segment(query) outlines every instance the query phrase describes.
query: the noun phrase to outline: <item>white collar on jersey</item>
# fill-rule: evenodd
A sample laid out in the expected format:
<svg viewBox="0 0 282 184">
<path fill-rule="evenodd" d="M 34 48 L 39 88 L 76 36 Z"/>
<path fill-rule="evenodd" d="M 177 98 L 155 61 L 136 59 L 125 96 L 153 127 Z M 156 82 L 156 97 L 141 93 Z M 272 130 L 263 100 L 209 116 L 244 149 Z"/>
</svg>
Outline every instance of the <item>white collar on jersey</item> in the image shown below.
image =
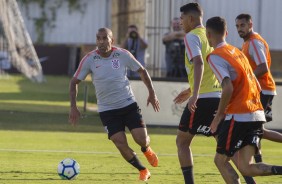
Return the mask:
<svg viewBox="0 0 282 184">
<path fill-rule="evenodd" d="M 224 41 L 220 43 L 215 47 L 217 48 L 221 47 L 227 44 L 226 41 Z"/>
</svg>

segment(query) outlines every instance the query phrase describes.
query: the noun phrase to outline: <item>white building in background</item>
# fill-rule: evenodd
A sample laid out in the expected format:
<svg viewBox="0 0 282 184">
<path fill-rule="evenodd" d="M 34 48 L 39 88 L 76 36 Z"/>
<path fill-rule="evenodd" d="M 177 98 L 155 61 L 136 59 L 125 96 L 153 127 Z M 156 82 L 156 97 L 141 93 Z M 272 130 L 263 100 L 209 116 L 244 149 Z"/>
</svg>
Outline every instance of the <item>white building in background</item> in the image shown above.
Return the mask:
<svg viewBox="0 0 282 184">
<path fill-rule="evenodd" d="M 254 30 L 259 33 L 265 38 L 269 45 L 271 50 L 282 50 L 282 38 L 281 34 L 282 30 L 282 18 L 281 14 L 282 4 L 282 0 L 193 0 L 146 0 L 146 34 L 149 45 L 147 62 L 150 68 L 153 67 L 158 68 L 155 71 L 156 76 L 161 74 L 158 69 L 166 69 L 165 68 L 164 54 L 165 48 L 162 42 L 162 36 L 170 30 L 170 21 L 175 17 L 180 17 L 180 7 L 185 4 L 191 2 L 197 2 L 202 6 L 204 13 L 204 18 L 203 23 L 205 23 L 208 18 L 215 16 L 219 16 L 223 17 L 227 20 L 228 32 L 227 42 L 241 48 L 242 43 L 242 39 L 239 37 L 235 27 L 235 20 L 236 16 L 242 13 L 247 13 L 252 16 L 254 24 Z"/>
<path fill-rule="evenodd" d="M 172 18 L 180 16 L 179 8 L 183 5 L 190 2 L 196 2 L 200 3 L 204 11 L 204 23 L 209 18 L 213 16 L 221 16 L 227 19 L 229 35 L 227 40 L 236 46 L 240 46 L 242 42 L 238 36 L 235 27 L 235 17 L 239 14 L 244 12 L 252 15 L 254 23 L 255 30 L 261 34 L 268 42 L 272 50 L 282 50 L 282 38 L 280 34 L 282 31 L 282 17 L 280 13 L 282 6 L 282 0 L 276 0 L 204 0 L 144 0 L 146 3 L 146 25 L 139 25 L 140 27 L 145 26 L 146 30 L 146 36 L 150 42 L 156 41 L 160 43 L 160 37 L 165 33 L 169 31 L 170 21 Z M 91 43 L 95 42 L 95 31 L 102 26 L 111 27 L 111 21 L 112 11 L 111 13 L 112 0 L 79 0 L 80 5 L 82 5 L 83 13 L 76 11 L 69 12 L 68 4 L 67 1 L 57 0 L 48 0 L 46 3 L 46 10 L 59 1 L 63 1 L 62 5 L 56 13 L 56 20 L 54 23 L 55 27 L 52 29 L 45 27 L 46 30 L 44 39 L 46 43 Z M 25 23 L 33 41 L 36 41 L 37 34 L 34 19 L 41 17 L 41 10 L 38 3 L 30 3 L 27 9 L 26 7 L 20 3 L 19 4 Z M 50 14 L 51 11 L 45 11 Z M 157 46 L 153 42 L 152 45 Z"/>
<path fill-rule="evenodd" d="M 58 2 L 62 2 L 61 7 L 57 9 L 55 17 L 55 21 L 52 23 L 55 27 L 51 28 L 44 24 L 44 43 L 51 44 L 94 44 L 96 41 L 96 31 L 101 27 L 110 27 L 111 23 L 111 0 L 79 0 L 79 3 L 81 6 L 80 10 L 74 10 L 70 12 L 68 5 L 68 1 L 52 0 L 46 0 L 45 11 L 50 19 L 52 13 L 51 9 L 56 7 Z M 35 25 L 34 20 L 42 17 L 42 11 L 38 3 L 30 3 L 27 7 L 23 4 L 19 3 L 20 9 L 25 22 L 27 28 L 33 42 L 37 42 L 36 41 L 39 35 Z"/>
<path fill-rule="evenodd" d="M 282 51 L 282 38 L 280 34 L 282 31 L 282 17 L 280 14 L 282 7 L 282 0 L 193 0 L 143 0 L 126 0 L 79 0 L 79 2 L 84 8 L 82 13 L 78 11 L 73 11 L 69 13 L 68 5 L 67 1 L 59 0 L 46 0 L 46 7 L 50 7 L 53 4 L 59 1 L 64 2 L 56 14 L 55 26 L 51 29 L 45 25 L 44 39 L 44 43 L 51 44 L 71 44 L 75 45 L 86 44 L 94 44 L 96 41 L 95 34 L 98 28 L 103 27 L 112 27 L 116 38 L 124 37 L 125 33 L 118 33 L 124 35 L 116 35 L 116 22 L 112 26 L 112 19 L 120 15 L 112 12 L 113 4 L 120 6 L 121 2 L 135 4 L 132 2 L 138 2 L 146 7 L 138 7 L 138 11 L 143 11 L 146 16 L 145 25 L 138 25 L 140 30 L 145 30 L 144 36 L 148 42 L 149 46 L 147 50 L 146 65 L 152 76 L 161 77 L 165 70 L 165 48 L 162 42 L 163 35 L 170 30 L 170 22 L 172 18 L 180 16 L 180 7 L 185 4 L 191 2 L 198 2 L 202 7 L 204 11 L 204 25 L 208 18 L 215 16 L 222 16 L 227 20 L 229 33 L 227 39 L 228 42 L 240 48 L 243 40 L 238 35 L 235 26 L 235 17 L 241 13 L 248 13 L 252 15 L 254 23 L 254 30 L 262 35 L 268 43 L 272 51 Z M 38 3 L 32 3 L 27 9 L 19 4 L 27 28 L 34 43 L 38 37 L 38 32 L 34 23 L 34 18 L 38 18 L 42 15 Z M 134 12 L 129 12 L 130 16 L 135 16 Z M 112 3 L 117 1 L 120 3 Z M 115 7 L 117 10 L 119 7 Z"/>
</svg>

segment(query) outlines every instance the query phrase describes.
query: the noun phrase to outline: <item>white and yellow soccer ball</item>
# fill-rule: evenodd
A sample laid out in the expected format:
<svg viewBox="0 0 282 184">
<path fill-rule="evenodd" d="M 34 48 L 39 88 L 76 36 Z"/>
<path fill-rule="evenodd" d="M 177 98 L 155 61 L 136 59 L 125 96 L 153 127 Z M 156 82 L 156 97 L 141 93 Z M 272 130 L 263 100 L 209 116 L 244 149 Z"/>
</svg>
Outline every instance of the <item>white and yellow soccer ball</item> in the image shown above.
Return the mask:
<svg viewBox="0 0 282 184">
<path fill-rule="evenodd" d="M 59 163 L 57 171 L 59 176 L 61 177 L 61 179 L 67 180 L 71 180 L 76 179 L 80 172 L 80 166 L 76 160 L 70 158 L 66 158 Z"/>
</svg>

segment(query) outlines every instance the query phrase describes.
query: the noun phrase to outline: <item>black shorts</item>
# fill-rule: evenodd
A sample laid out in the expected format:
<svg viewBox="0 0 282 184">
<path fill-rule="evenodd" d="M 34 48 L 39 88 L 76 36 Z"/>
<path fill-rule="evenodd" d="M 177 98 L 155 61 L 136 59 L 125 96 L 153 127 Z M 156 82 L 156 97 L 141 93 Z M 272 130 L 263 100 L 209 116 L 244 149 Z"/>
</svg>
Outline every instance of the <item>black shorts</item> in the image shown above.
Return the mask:
<svg viewBox="0 0 282 184">
<path fill-rule="evenodd" d="M 274 97 L 274 95 L 266 95 L 262 93 L 260 93 L 260 98 L 262 105 L 264 109 L 265 114 L 266 122 L 272 121 L 272 101 Z"/>
<path fill-rule="evenodd" d="M 197 134 L 201 134 L 206 136 L 210 136 L 218 133 L 211 133 L 210 129 L 210 125 L 213 119 L 219 104 L 220 98 L 201 98 L 197 100 L 196 105 L 197 107 L 194 113 L 191 113 L 188 108 L 187 104 L 182 114 L 179 125 L 178 129 L 184 132 L 190 131 L 188 132 L 194 135 Z"/>
<path fill-rule="evenodd" d="M 231 120 L 227 120 L 221 123 L 221 127 L 218 133 L 218 139 L 216 152 L 220 154 L 224 154 L 228 156 L 228 157 L 232 157 L 235 153 L 237 151 L 243 147 L 247 145 L 252 145 L 256 147 L 257 150 L 263 134 L 262 125 L 263 121 L 255 122 L 237 122 L 232 118 Z"/>
<path fill-rule="evenodd" d="M 102 122 L 105 129 L 108 134 L 108 138 L 110 139 L 110 137 L 116 133 L 121 131 L 125 131 L 125 127 L 128 127 L 129 131 L 135 128 L 145 128 L 146 126 L 142 119 L 141 110 L 138 106 L 136 102 L 135 102 L 123 108 L 117 109 L 101 112 L 99 114 Z"/>
</svg>

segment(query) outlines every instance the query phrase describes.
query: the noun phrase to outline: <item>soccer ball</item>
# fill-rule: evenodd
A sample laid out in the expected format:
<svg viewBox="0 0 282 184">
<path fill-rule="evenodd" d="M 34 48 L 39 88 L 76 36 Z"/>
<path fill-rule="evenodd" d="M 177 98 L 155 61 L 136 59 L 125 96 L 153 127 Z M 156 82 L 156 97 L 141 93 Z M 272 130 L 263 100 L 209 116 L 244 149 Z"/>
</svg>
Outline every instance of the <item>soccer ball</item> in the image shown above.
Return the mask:
<svg viewBox="0 0 282 184">
<path fill-rule="evenodd" d="M 80 167 L 78 163 L 78 162 L 73 159 L 69 158 L 66 158 L 59 163 L 57 173 L 58 171 L 58 175 L 62 178 L 61 179 L 67 180 L 71 180 L 76 179 L 78 175 L 80 172 Z"/>
</svg>

